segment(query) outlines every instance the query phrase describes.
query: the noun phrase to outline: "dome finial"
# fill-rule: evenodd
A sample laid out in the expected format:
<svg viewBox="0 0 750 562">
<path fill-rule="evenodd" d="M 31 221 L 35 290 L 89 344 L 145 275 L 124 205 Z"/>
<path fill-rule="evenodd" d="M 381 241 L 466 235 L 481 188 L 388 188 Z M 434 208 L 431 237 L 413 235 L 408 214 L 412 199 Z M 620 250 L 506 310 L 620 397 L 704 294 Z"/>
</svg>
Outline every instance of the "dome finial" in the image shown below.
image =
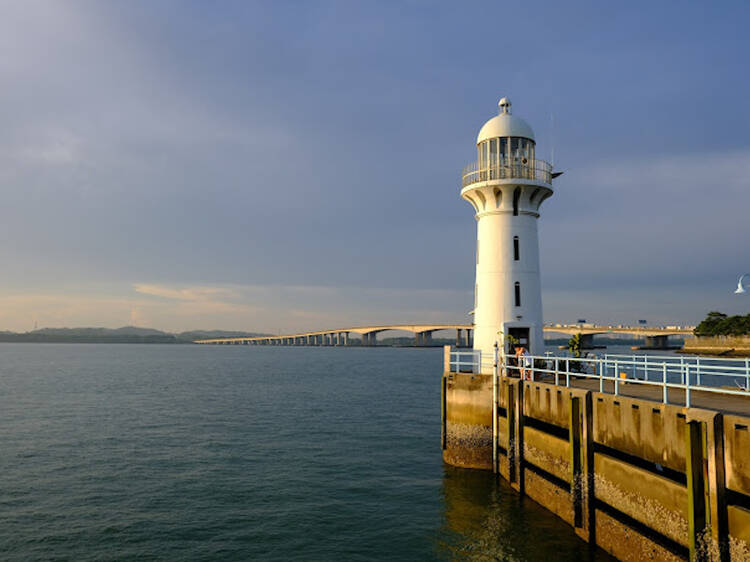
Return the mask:
<svg viewBox="0 0 750 562">
<path fill-rule="evenodd" d="M 500 107 L 500 113 L 502 114 L 506 114 L 504 113 L 510 114 L 511 112 L 510 107 L 511 109 L 511 101 L 506 97 L 502 97 L 498 103 L 499 109 Z"/>
</svg>

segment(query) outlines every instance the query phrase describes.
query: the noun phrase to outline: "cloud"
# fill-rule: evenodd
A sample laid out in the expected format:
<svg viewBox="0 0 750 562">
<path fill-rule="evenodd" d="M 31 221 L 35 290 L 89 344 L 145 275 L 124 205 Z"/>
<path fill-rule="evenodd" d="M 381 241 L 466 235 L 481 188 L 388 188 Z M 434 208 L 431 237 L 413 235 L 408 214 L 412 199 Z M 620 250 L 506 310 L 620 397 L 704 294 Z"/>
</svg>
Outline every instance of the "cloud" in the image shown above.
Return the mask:
<svg viewBox="0 0 750 562">
<path fill-rule="evenodd" d="M 729 151 L 627 158 L 617 161 L 607 161 L 573 171 L 556 191 L 555 197 L 545 204 L 540 223 L 540 241 L 545 284 L 550 290 L 655 286 L 672 288 L 705 286 L 706 282 L 726 283 L 750 256 L 742 239 L 747 229 L 747 210 L 750 206 L 750 192 L 747 188 L 750 175 L 750 148 Z"/>
<path fill-rule="evenodd" d="M 230 289 L 218 287 L 196 287 L 178 288 L 155 284 L 150 284 L 140 283 L 134 285 L 135 291 L 139 293 L 163 298 L 173 300 L 193 302 L 201 302 L 220 301 L 236 297 L 236 293 Z"/>
<path fill-rule="evenodd" d="M 103 295 L 101 287 L 82 293 L 31 292 L 0 295 L 0 329 L 27 331 L 37 320 L 40 327 L 89 326 L 117 327 L 128 324 L 173 331 L 219 328 L 274 333 L 284 333 L 303 330 L 328 329 L 370 324 L 427 322 L 450 323 L 464 320 L 472 297 L 470 291 L 446 291 L 382 289 L 364 289 L 357 287 L 280 286 L 272 285 L 190 286 L 153 283 L 138 283 L 130 289 L 110 287 Z"/>
</svg>

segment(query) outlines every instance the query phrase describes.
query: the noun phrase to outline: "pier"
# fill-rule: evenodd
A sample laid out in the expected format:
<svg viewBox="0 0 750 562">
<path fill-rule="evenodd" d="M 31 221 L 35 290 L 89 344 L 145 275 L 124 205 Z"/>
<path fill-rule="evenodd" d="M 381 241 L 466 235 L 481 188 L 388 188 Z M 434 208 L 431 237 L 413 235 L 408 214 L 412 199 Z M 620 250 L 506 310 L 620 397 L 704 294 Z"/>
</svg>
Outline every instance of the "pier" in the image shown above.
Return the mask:
<svg viewBox="0 0 750 562">
<path fill-rule="evenodd" d="M 536 501 L 572 525 L 579 536 L 622 560 L 750 560 L 750 394 L 741 386 L 750 380 L 750 361 L 648 356 L 612 356 L 587 359 L 547 356 L 531 357 L 530 368 L 520 367 L 499 351 L 494 357 L 446 348 L 442 384 L 442 444 L 444 460 L 451 465 L 490 470 L 508 480 L 513 488 Z"/>
</svg>

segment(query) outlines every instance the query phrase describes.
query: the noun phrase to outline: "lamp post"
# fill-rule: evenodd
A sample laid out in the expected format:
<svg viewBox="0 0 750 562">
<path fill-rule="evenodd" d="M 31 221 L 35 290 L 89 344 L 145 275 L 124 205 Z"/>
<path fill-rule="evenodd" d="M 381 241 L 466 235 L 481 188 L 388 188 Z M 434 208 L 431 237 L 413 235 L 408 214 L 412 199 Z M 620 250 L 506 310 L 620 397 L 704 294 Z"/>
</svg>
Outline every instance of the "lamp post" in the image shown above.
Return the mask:
<svg viewBox="0 0 750 562">
<path fill-rule="evenodd" d="M 735 290 L 735 294 L 743 294 L 747 292 L 743 285 L 743 281 L 745 277 L 750 277 L 750 274 L 746 273 L 742 275 L 741 275 L 738 281 L 737 289 Z"/>
</svg>

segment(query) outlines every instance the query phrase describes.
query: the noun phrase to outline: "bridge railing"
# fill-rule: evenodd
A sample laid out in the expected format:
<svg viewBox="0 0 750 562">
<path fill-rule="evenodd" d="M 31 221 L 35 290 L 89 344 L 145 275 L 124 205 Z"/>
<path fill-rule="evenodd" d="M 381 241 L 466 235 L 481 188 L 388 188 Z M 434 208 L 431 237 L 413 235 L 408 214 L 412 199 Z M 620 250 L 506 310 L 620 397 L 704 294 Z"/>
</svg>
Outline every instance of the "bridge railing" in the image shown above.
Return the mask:
<svg viewBox="0 0 750 562">
<path fill-rule="evenodd" d="M 697 391 L 726 395 L 750 396 L 750 358 L 736 359 L 705 358 L 688 356 L 620 355 L 588 356 L 580 358 L 550 355 L 521 357 L 518 361 L 514 356 L 483 354 L 479 351 L 450 351 L 450 370 L 457 373 L 464 372 L 516 376 L 533 382 L 545 376 L 557 385 L 571 386 L 571 378 L 598 379 L 600 393 L 613 386 L 614 395 L 620 395 L 621 384 L 634 384 L 661 388 L 662 403 L 669 403 L 669 389 L 684 390 L 686 406 L 691 407 L 691 393 Z"/>
</svg>

